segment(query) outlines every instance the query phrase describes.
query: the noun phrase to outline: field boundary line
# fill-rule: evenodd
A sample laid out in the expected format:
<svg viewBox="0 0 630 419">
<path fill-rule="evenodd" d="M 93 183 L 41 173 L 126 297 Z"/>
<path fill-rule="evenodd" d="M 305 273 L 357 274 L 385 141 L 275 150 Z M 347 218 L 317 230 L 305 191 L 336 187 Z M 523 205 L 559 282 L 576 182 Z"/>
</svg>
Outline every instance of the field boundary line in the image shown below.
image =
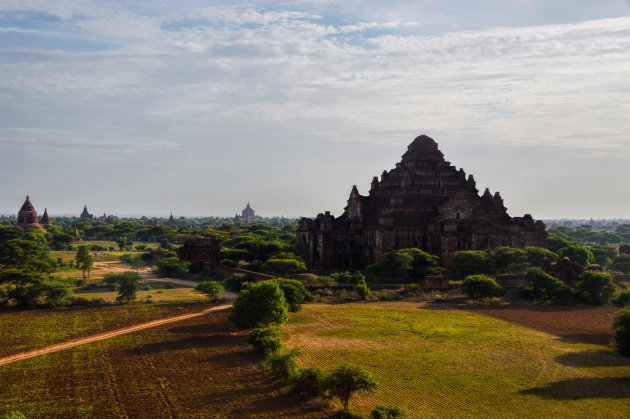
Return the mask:
<svg viewBox="0 0 630 419">
<path fill-rule="evenodd" d="M 51 345 L 43 348 L 20 353 L 5 357 L 0 359 L 0 366 L 46 354 L 52 353 L 78 346 L 138 331 L 188 319 L 201 316 L 211 312 L 219 311 L 228 309 L 232 305 L 231 303 L 212 307 L 203 310 L 199 312 L 191 313 L 160 319 L 99 334 Z"/>
</svg>

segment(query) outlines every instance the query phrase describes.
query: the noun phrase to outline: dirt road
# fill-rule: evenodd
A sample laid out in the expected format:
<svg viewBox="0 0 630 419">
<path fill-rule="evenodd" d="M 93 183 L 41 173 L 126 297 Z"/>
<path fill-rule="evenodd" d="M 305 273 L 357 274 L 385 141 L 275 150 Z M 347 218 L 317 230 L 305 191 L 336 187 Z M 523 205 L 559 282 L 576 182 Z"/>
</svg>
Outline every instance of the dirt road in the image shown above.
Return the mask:
<svg viewBox="0 0 630 419">
<path fill-rule="evenodd" d="M 170 317 L 112 331 L 53 345 L 36 350 L 20 353 L 6 357 L 0 359 L 0 366 L 26 359 L 42 355 L 59 351 L 92 342 L 98 341 L 125 334 L 170 323 L 201 316 L 211 312 L 228 309 L 232 303 L 232 293 L 226 296 L 228 303 L 206 309 L 200 312 Z"/>
</svg>

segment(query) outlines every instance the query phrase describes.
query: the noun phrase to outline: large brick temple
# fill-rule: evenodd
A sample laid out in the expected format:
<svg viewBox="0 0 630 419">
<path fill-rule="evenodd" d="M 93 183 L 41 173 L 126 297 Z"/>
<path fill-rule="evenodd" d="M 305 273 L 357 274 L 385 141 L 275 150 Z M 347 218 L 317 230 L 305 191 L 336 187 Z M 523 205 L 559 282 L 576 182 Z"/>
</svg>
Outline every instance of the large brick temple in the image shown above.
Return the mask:
<svg viewBox="0 0 630 419">
<path fill-rule="evenodd" d="M 303 218 L 298 222 L 297 243 L 308 253 L 307 261 L 311 269 L 363 268 L 370 264 L 380 262 L 389 251 L 413 247 L 439 256 L 442 265 L 448 266 L 460 250 L 489 250 L 502 246 L 521 248 L 528 246 L 547 247 L 547 234 L 543 221 L 534 221 L 529 214 L 519 217 L 510 217 L 498 192 L 492 195 L 488 189 L 480 196 L 472 174 L 467 179 L 463 169 L 458 170 L 445 160 L 435 141 L 428 136 L 422 135 L 415 139 L 394 169 L 383 172 L 380 181 L 374 176 L 368 196 L 364 196 L 353 186 L 344 213 L 336 218 L 328 212 L 318 214 L 315 219 Z"/>
</svg>

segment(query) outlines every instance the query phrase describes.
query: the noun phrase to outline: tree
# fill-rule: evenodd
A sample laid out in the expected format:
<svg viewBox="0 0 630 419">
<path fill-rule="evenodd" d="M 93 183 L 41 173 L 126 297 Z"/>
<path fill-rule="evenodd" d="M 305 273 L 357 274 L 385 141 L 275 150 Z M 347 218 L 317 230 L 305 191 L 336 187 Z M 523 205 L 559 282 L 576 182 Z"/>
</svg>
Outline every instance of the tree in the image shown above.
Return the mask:
<svg viewBox="0 0 630 419">
<path fill-rule="evenodd" d="M 224 292 L 224 286 L 220 283 L 216 281 L 201 281 L 195 288 L 195 290 L 207 295 L 210 301 L 216 301 L 222 297 Z"/>
<path fill-rule="evenodd" d="M 526 251 L 509 247 L 499 247 L 492 252 L 491 256 L 496 273 L 522 272 L 525 268 L 527 263 L 527 255 Z"/>
<path fill-rule="evenodd" d="M 568 290 L 562 281 L 548 274 L 538 267 L 528 268 L 525 278 L 528 289 L 524 289 L 531 292 L 531 297 L 538 300 L 547 300 L 551 298 L 561 298 L 566 294 Z"/>
<path fill-rule="evenodd" d="M 189 271 L 191 263 L 189 262 L 182 262 L 175 256 L 167 257 L 161 258 L 156 261 L 155 265 L 158 271 L 163 274 L 170 277 L 182 277 Z"/>
<path fill-rule="evenodd" d="M 47 304 L 53 307 L 58 307 L 70 304 L 74 300 L 74 296 L 71 288 L 69 284 L 63 281 L 55 281 L 44 284 L 43 289 L 43 293 Z"/>
<path fill-rule="evenodd" d="M 44 287 L 43 278 L 41 274 L 26 268 L 7 268 L 0 271 L 0 285 L 4 284 L 8 286 L 7 297 L 15 300 L 18 307 L 33 307 L 39 304 L 44 291 Z"/>
<path fill-rule="evenodd" d="M 495 279 L 489 276 L 482 274 L 477 275 L 471 275 L 465 278 L 463 282 L 463 287 L 468 297 L 474 299 L 500 297 L 504 295 L 504 290 L 500 285 L 496 283 Z"/>
<path fill-rule="evenodd" d="M 536 267 L 542 267 L 546 259 L 550 262 L 555 262 L 558 258 L 557 254 L 547 249 L 538 247 L 525 247 L 526 256 L 526 260 L 531 266 Z"/>
<path fill-rule="evenodd" d="M 140 277 L 138 273 L 133 271 L 128 271 L 119 274 L 117 282 L 118 288 L 118 295 L 116 299 L 117 302 L 128 303 L 135 300 L 139 282 L 140 281 Z"/>
<path fill-rule="evenodd" d="M 492 258 L 484 251 L 463 251 L 458 253 L 454 258 L 450 267 L 456 279 L 463 279 L 470 275 L 481 274 L 492 274 L 494 271 Z"/>
<path fill-rule="evenodd" d="M 89 276 L 89 272 L 93 265 L 93 258 L 89 250 L 88 246 L 82 245 L 78 247 L 77 252 L 75 259 L 78 267 L 82 270 L 83 274 L 83 279 L 85 279 Z"/>
<path fill-rule="evenodd" d="M 626 274 L 630 273 L 630 255 L 622 254 L 620 256 L 615 256 L 612 260 L 611 268 L 616 271 L 619 271 Z"/>
<path fill-rule="evenodd" d="M 615 292 L 616 288 L 612 280 L 612 276 L 602 272 L 588 270 L 579 275 L 575 288 L 579 297 L 590 304 L 601 305 L 609 304 Z"/>
<path fill-rule="evenodd" d="M 261 265 L 261 271 L 282 276 L 290 275 L 306 271 L 307 269 L 306 265 L 302 262 L 295 259 L 270 259 Z"/>
<path fill-rule="evenodd" d="M 575 244 L 571 244 L 558 250 L 558 256 L 561 258 L 568 257 L 572 261 L 579 263 L 584 266 L 587 266 L 591 264 L 596 260 L 593 254 L 587 247 L 580 245 Z"/>
<path fill-rule="evenodd" d="M 619 311 L 616 315 L 613 324 L 613 329 L 612 327 L 614 338 L 613 343 L 616 350 L 621 356 L 630 357 L 630 308 L 626 308 Z"/>
<path fill-rule="evenodd" d="M 296 280 L 283 278 L 277 278 L 278 285 L 284 294 L 285 299 L 288 305 L 288 310 L 291 312 L 297 312 L 301 310 L 301 305 L 305 303 L 314 301 L 315 299 L 313 295 L 309 292 L 301 282 Z"/>
<path fill-rule="evenodd" d="M 429 275 L 436 275 L 441 273 L 445 270 L 439 264 L 439 257 L 415 248 L 405 248 L 396 252 L 411 256 L 411 259 L 409 277 L 415 280 L 419 280 L 424 278 Z"/>
<path fill-rule="evenodd" d="M 348 408 L 349 400 L 356 391 L 363 390 L 371 391 L 375 389 L 377 384 L 371 374 L 362 367 L 347 363 L 341 365 L 331 372 L 326 380 L 325 388 L 334 396 L 339 398 L 343 405 L 344 412 L 348 412 Z"/>
<path fill-rule="evenodd" d="M 395 406 L 379 406 L 374 406 L 374 409 L 370 413 L 369 419 L 394 419 L 403 417 L 403 411 L 399 408 Z"/>
<path fill-rule="evenodd" d="M 254 284 L 248 289 L 242 290 L 239 296 L 234 303 L 230 314 L 228 320 L 237 327 L 243 329 L 249 329 L 257 327 L 263 327 L 271 325 L 282 325 L 288 318 L 288 306 L 283 293 L 277 281 L 269 280 Z"/>
<path fill-rule="evenodd" d="M 311 400 L 316 398 L 321 394 L 324 375 L 320 369 L 316 367 L 312 367 L 308 368 L 303 368 L 298 370 L 291 378 L 290 382 L 292 386 L 292 391 L 304 400 Z"/>
<path fill-rule="evenodd" d="M 248 337 L 248 343 L 253 346 L 255 352 L 265 355 L 273 353 L 279 350 L 282 346 L 281 337 L 278 328 L 274 327 L 268 327 L 264 328 L 256 328 L 251 331 Z"/>
<path fill-rule="evenodd" d="M 20 267 L 35 264 L 42 254 L 43 248 L 35 242 L 19 239 L 10 239 L 0 245 L 0 264 L 4 267 Z"/>
</svg>

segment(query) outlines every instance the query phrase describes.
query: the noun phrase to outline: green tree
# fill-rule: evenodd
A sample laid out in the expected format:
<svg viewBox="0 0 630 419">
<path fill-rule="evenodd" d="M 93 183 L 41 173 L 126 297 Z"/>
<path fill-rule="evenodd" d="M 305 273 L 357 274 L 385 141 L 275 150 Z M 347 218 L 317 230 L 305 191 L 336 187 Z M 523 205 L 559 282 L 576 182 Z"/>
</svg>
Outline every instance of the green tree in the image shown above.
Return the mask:
<svg viewBox="0 0 630 419">
<path fill-rule="evenodd" d="M 10 239 L 0 245 L 0 265 L 4 267 L 19 267 L 37 264 L 43 251 L 42 247 L 36 243 L 31 241 L 19 239 Z"/>
<path fill-rule="evenodd" d="M 580 298 L 589 303 L 597 305 L 602 305 L 609 304 L 615 292 L 616 288 L 612 280 L 612 276 L 602 272 L 588 270 L 579 275 L 575 288 L 577 293 Z"/>
<path fill-rule="evenodd" d="M 93 265 L 93 258 L 89 250 L 88 246 L 82 245 L 77 248 L 77 253 L 75 258 L 77 265 L 82 271 L 83 275 L 83 279 L 89 278 L 89 272 Z"/>
<path fill-rule="evenodd" d="M 264 272 L 277 275 L 284 276 L 291 275 L 302 272 L 305 272 L 307 269 L 306 265 L 302 262 L 294 259 L 270 259 L 263 263 L 260 269 Z"/>
<path fill-rule="evenodd" d="M 132 271 L 128 271 L 119 274 L 117 282 L 118 294 L 116 300 L 117 302 L 128 303 L 135 300 L 140 278 L 139 273 Z"/>
<path fill-rule="evenodd" d="M 53 307 L 58 307 L 68 305 L 74 300 L 74 295 L 73 295 L 71 286 L 67 283 L 63 281 L 58 280 L 43 284 L 43 293 L 47 304 Z"/>
<path fill-rule="evenodd" d="M 613 324 L 613 329 L 612 327 L 614 338 L 613 343 L 616 350 L 622 357 L 630 357 L 630 308 L 626 308 L 619 311 L 616 315 Z"/>
<path fill-rule="evenodd" d="M 155 266 L 159 272 L 167 276 L 172 277 L 183 277 L 190 269 L 190 262 L 181 262 L 178 257 L 167 257 L 161 258 L 156 261 Z"/>
<path fill-rule="evenodd" d="M 248 329 L 273 325 L 280 325 L 287 321 L 288 317 L 288 306 L 283 293 L 277 281 L 269 280 L 254 284 L 248 289 L 241 290 L 241 293 L 234 303 L 230 314 L 228 318 L 230 322 L 240 329 Z"/>
<path fill-rule="evenodd" d="M 470 275 L 481 274 L 493 274 L 494 270 L 492 257 L 484 251 L 475 250 L 477 251 L 461 251 L 455 256 L 450 267 L 456 279 L 463 279 Z"/>
<path fill-rule="evenodd" d="M 463 282 L 463 287 L 468 297 L 474 299 L 500 297 L 504 295 L 504 290 L 500 285 L 496 283 L 495 279 L 489 276 L 482 274 L 477 275 L 471 275 L 465 278 Z"/>
<path fill-rule="evenodd" d="M 7 285 L 7 298 L 14 299 L 18 307 L 34 307 L 40 304 L 45 288 L 42 274 L 31 270 L 27 268 L 8 268 L 0 271 L 0 285 Z"/>
<path fill-rule="evenodd" d="M 301 310 L 301 305 L 305 303 L 314 301 L 315 299 L 313 295 L 309 292 L 301 282 L 296 280 L 283 278 L 276 278 L 278 284 L 283 293 L 288 306 L 288 310 L 291 312 L 297 312 Z"/>
<path fill-rule="evenodd" d="M 355 392 L 362 390 L 371 391 L 375 389 L 377 384 L 371 374 L 362 367 L 346 363 L 338 367 L 330 373 L 326 381 L 325 387 L 333 396 L 338 397 L 343 405 L 344 412 L 348 412 L 349 400 Z"/>
<path fill-rule="evenodd" d="M 303 400 L 312 400 L 318 397 L 322 392 L 322 384 L 325 376 L 319 368 L 315 367 L 308 368 L 303 368 L 298 370 L 291 378 L 290 383 L 292 386 L 292 391 L 296 394 Z"/>
<path fill-rule="evenodd" d="M 618 249 L 614 246 L 608 246 L 595 245 L 587 248 L 593 253 L 594 259 L 594 263 L 601 265 L 602 267 L 608 265 L 611 261 L 611 259 L 618 255 Z"/>
<path fill-rule="evenodd" d="M 622 254 L 621 255 L 615 256 L 612 260 L 611 266 L 610 266 L 613 270 L 621 272 L 625 274 L 630 274 L 630 255 Z"/>
<path fill-rule="evenodd" d="M 553 298 L 562 298 L 567 294 L 568 290 L 562 281 L 548 274 L 538 267 L 531 267 L 526 272 L 525 279 L 528 293 L 531 293 L 531 297 L 537 300 L 547 300 Z"/>
<path fill-rule="evenodd" d="M 223 285 L 216 281 L 201 281 L 195 288 L 195 290 L 200 292 L 206 295 L 210 301 L 216 301 L 222 297 L 225 290 Z"/>
<path fill-rule="evenodd" d="M 521 272 L 526 269 L 527 261 L 527 254 L 525 250 L 517 249 L 509 247 L 499 247 L 492 252 L 491 256 L 496 273 L 504 273 Z"/>
<path fill-rule="evenodd" d="M 265 328 L 256 328 L 251 331 L 248 337 L 248 343 L 253 346 L 255 352 L 262 354 L 266 356 L 279 350 L 282 346 L 280 334 L 277 327 L 267 327 Z"/>
<path fill-rule="evenodd" d="M 587 266 L 595 262 L 595 258 L 593 254 L 587 247 L 581 245 L 573 244 L 562 248 L 558 250 L 558 256 L 561 258 L 568 257 L 572 261 L 579 263 L 584 266 Z"/>
<path fill-rule="evenodd" d="M 395 406 L 379 406 L 374 406 L 374 409 L 370 413 L 369 419 L 393 419 L 400 418 L 404 417 L 403 412 L 401 409 Z"/>
<path fill-rule="evenodd" d="M 547 249 L 538 247 L 525 247 L 526 259 L 527 263 L 534 267 L 542 267 L 546 259 L 550 262 L 556 262 L 558 258 L 557 254 Z"/>
</svg>

